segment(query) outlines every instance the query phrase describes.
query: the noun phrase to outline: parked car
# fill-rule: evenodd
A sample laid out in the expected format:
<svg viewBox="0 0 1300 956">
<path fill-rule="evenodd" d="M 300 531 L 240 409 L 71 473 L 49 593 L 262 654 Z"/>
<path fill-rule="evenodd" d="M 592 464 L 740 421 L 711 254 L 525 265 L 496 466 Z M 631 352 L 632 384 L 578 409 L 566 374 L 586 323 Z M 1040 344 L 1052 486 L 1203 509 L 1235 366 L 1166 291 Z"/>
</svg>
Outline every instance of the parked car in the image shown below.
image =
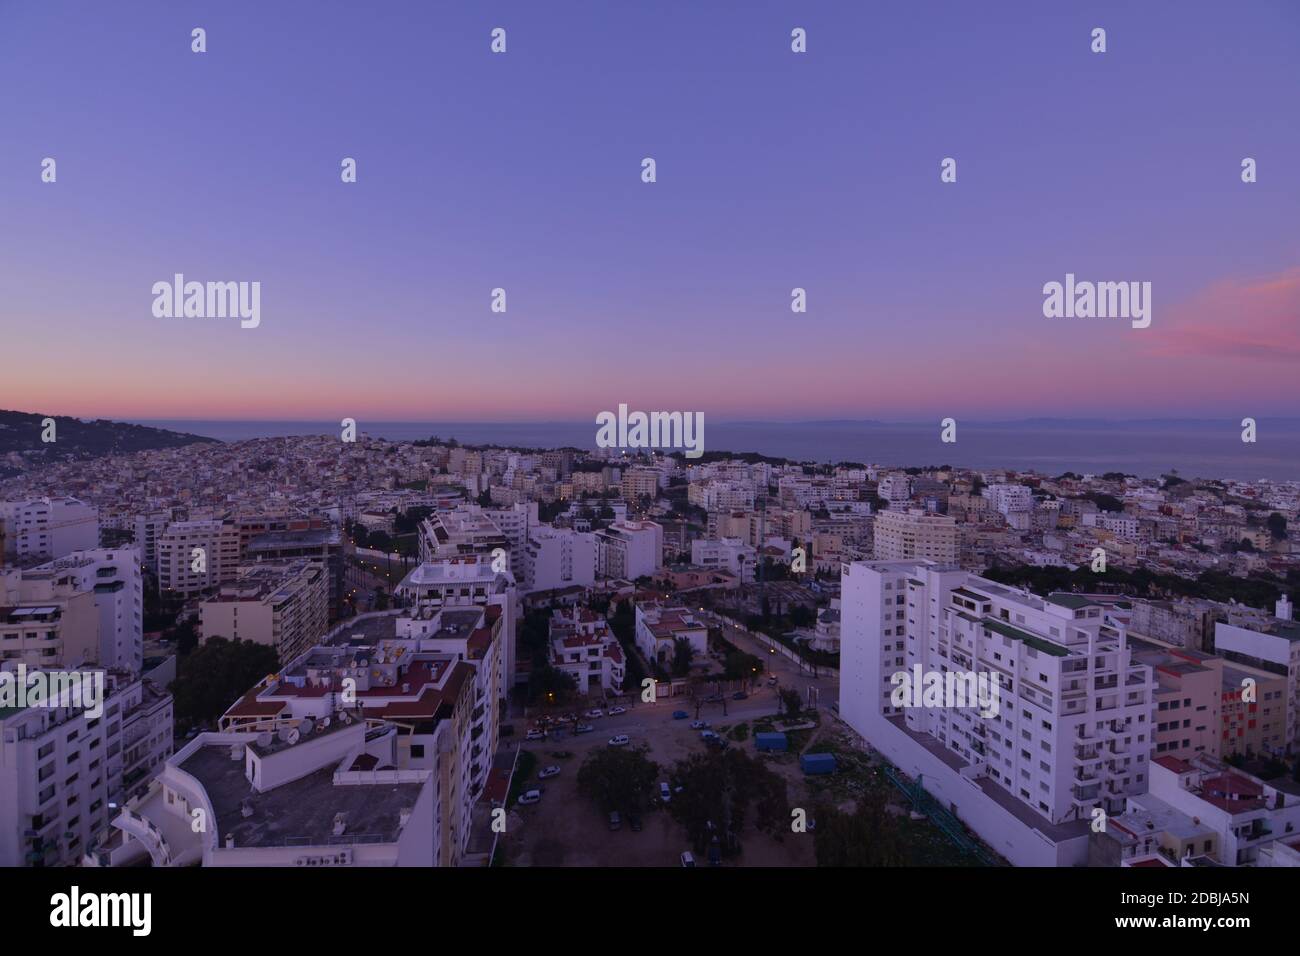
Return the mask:
<svg viewBox="0 0 1300 956">
<path fill-rule="evenodd" d="M 692 868 L 696 866 L 695 860 L 693 854 L 689 851 L 684 851 L 680 856 L 681 866 L 687 868 Z"/>
<path fill-rule="evenodd" d="M 747 698 L 747 693 L 743 691 L 736 691 L 732 696 L 732 700 L 743 700 Z"/>
<path fill-rule="evenodd" d="M 608 714 L 612 716 L 619 715 L 626 713 L 626 708 L 621 706 L 616 706 L 609 709 Z"/>
<path fill-rule="evenodd" d="M 582 734 L 589 733 L 594 731 L 594 727 L 589 724 L 580 724 L 575 727 L 574 734 Z"/>
<path fill-rule="evenodd" d="M 630 829 L 634 832 L 638 832 L 642 831 L 642 821 L 640 815 L 635 813 L 629 813 L 628 818 Z"/>
<path fill-rule="evenodd" d="M 539 730 L 529 730 L 526 736 L 526 740 L 530 741 L 543 740 L 547 737 L 545 731 Z"/>
<path fill-rule="evenodd" d="M 537 775 L 538 779 L 546 779 L 557 775 L 562 771 L 559 765 L 550 765 L 538 771 Z"/>
<path fill-rule="evenodd" d="M 584 716 L 590 719 L 600 718 L 604 716 L 604 712 L 598 708 L 594 708 L 587 711 Z"/>
<path fill-rule="evenodd" d="M 520 805 L 531 805 L 540 802 L 543 791 L 539 788 L 527 790 L 519 796 L 517 803 Z"/>
<path fill-rule="evenodd" d="M 621 829 L 621 817 L 618 811 L 613 811 L 609 814 L 608 821 L 608 830 L 615 831 Z"/>
<path fill-rule="evenodd" d="M 621 734 L 610 738 L 608 742 L 609 746 L 620 746 L 627 745 L 630 741 L 629 735 Z"/>
<path fill-rule="evenodd" d="M 659 785 L 659 790 L 662 801 L 666 803 L 671 801 L 671 792 L 667 782 L 661 782 Z"/>
<path fill-rule="evenodd" d="M 700 720 L 696 720 L 691 723 L 691 729 L 698 730 L 707 729 L 711 726 L 709 722 Z"/>
<path fill-rule="evenodd" d="M 775 686 L 778 682 L 778 678 L 776 675 L 772 675 L 768 678 L 767 683 L 770 686 Z"/>
<path fill-rule="evenodd" d="M 676 720 L 689 719 L 689 712 L 682 710 L 678 710 L 673 712 L 672 717 Z"/>
<path fill-rule="evenodd" d="M 700 736 L 701 740 L 710 741 L 718 738 L 717 734 L 711 730 L 705 730 L 701 731 Z"/>
</svg>

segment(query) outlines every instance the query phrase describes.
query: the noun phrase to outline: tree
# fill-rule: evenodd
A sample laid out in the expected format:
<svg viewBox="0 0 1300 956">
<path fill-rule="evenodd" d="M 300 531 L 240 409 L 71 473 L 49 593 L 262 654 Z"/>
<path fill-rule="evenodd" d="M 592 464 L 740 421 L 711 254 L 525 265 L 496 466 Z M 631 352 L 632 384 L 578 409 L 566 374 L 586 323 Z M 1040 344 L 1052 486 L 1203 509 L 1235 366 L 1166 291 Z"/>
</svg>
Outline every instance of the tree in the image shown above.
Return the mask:
<svg viewBox="0 0 1300 956">
<path fill-rule="evenodd" d="M 563 705 L 576 697 L 577 687 L 576 682 L 571 675 L 550 665 L 549 661 L 534 659 L 534 665 L 530 671 L 527 692 L 529 704 Z"/>
<path fill-rule="evenodd" d="M 733 747 L 726 750 L 693 754 L 676 764 L 671 775 L 675 793 L 669 807 L 672 817 L 685 828 L 689 840 L 697 852 L 703 852 L 716 839 L 724 856 L 737 855 L 742 849 L 739 836 L 744 827 L 747 811 L 753 806 L 755 827 L 774 836 L 787 827 L 790 816 L 785 781 L 760 761 Z"/>
<path fill-rule="evenodd" d="M 1285 515 L 1277 512 L 1273 512 L 1267 517 L 1266 525 L 1272 537 L 1275 541 L 1287 539 L 1287 519 Z"/>
<path fill-rule="evenodd" d="M 672 672 L 675 677 L 683 677 L 689 673 L 694 655 L 694 649 L 688 639 L 678 638 L 675 642 L 675 648 L 672 668 Z"/>
<path fill-rule="evenodd" d="M 617 811 L 625 813 L 641 812 L 652 800 L 659 773 L 659 765 L 648 758 L 648 746 L 598 748 L 589 755 L 579 770 L 577 778 L 579 792 L 595 803 L 606 813 Z"/>
<path fill-rule="evenodd" d="M 791 688 L 781 690 L 779 694 L 780 712 L 784 712 L 787 717 L 791 719 L 797 718 L 801 712 L 802 706 L 802 700 L 798 691 Z"/>
<path fill-rule="evenodd" d="M 184 727 L 200 724 L 210 724 L 223 714 L 230 705 L 268 675 L 278 671 L 279 664 L 275 649 L 263 644 L 215 636 L 209 638 L 189 655 L 181 659 L 177 676 L 171 687 L 174 700 L 174 712 L 177 724 Z"/>
<path fill-rule="evenodd" d="M 193 652 L 198 644 L 198 637 L 193 621 L 187 620 L 177 626 L 172 633 L 178 656 L 183 658 Z"/>
<path fill-rule="evenodd" d="M 903 866 L 909 864 L 909 848 L 906 836 L 898 821 L 888 813 L 887 801 L 879 790 L 869 790 L 860 797 L 852 815 L 830 808 L 821 808 L 816 811 L 815 847 L 818 866 L 859 867 Z"/>
</svg>

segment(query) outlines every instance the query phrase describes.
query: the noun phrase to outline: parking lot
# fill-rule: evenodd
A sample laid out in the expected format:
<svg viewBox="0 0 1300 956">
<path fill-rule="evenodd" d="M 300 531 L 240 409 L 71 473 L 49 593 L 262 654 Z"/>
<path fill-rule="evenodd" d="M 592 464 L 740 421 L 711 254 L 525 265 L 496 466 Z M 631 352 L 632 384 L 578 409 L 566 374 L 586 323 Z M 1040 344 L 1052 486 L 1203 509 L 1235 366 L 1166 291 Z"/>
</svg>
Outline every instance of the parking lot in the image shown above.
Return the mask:
<svg viewBox="0 0 1300 956">
<path fill-rule="evenodd" d="M 705 750 L 699 731 L 690 728 L 694 707 L 682 700 L 661 699 L 657 704 L 632 706 L 626 714 L 587 721 L 595 727 L 593 733 L 575 736 L 566 730 L 560 740 L 519 742 L 537 757 L 537 769 L 556 763 L 563 768 L 559 775 L 537 783 L 535 770 L 529 784 L 544 789 L 539 804 L 511 808 L 503 844 L 508 864 L 522 866 L 680 866 L 680 853 L 690 848 L 683 830 L 661 806 L 642 814 L 643 831 L 632 832 L 625 818 L 620 830 L 610 832 L 606 815 L 577 791 L 577 771 L 593 748 L 608 746 L 608 740 L 617 734 L 628 734 L 631 746 L 648 745 L 650 758 L 661 766 L 660 780 L 667 780 L 672 765 L 689 754 Z M 742 838 L 745 850 L 741 856 L 724 864 L 746 866 L 810 866 L 815 864 L 811 834 L 785 834 L 780 842 L 752 828 L 752 808 Z M 723 718 L 720 704 L 707 704 L 700 716 L 716 729 L 776 713 L 776 691 L 766 688 L 742 701 L 727 700 L 728 717 Z M 791 806 L 797 806 L 804 795 L 802 781 L 778 767 L 789 782 Z M 672 712 L 679 709 L 689 711 L 691 719 L 673 720 Z M 753 753 L 752 739 L 730 745 Z M 572 751 L 573 756 L 564 760 L 549 755 L 556 751 Z"/>
</svg>

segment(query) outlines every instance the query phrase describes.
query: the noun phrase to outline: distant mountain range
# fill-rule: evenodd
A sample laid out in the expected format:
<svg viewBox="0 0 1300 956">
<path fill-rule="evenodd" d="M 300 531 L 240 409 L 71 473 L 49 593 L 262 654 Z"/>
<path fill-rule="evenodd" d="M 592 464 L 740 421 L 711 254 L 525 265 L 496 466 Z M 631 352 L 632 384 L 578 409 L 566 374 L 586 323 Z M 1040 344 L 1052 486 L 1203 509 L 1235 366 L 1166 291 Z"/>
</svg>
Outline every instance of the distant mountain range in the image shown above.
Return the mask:
<svg viewBox="0 0 1300 956">
<path fill-rule="evenodd" d="M 33 463 L 84 459 L 149 450 L 180 447 L 191 444 L 217 442 L 217 439 L 145 426 L 105 420 L 84 421 L 76 418 L 5 410 L 0 410 L 0 458 L 14 452 L 25 453 L 24 458 Z M 46 443 L 42 441 L 47 417 L 53 420 L 55 441 Z"/>
</svg>

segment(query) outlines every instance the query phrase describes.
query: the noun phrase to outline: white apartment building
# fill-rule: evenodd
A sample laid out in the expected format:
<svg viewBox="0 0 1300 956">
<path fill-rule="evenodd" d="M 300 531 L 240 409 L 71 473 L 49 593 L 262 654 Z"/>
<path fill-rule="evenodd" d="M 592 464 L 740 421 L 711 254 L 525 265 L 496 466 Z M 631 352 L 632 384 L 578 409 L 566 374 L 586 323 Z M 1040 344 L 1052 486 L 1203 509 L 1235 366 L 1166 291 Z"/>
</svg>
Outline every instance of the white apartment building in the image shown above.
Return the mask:
<svg viewBox="0 0 1300 956">
<path fill-rule="evenodd" d="M 540 525 L 530 531 L 528 541 L 522 553 L 522 580 L 524 593 L 558 589 L 573 586 L 590 586 L 595 582 L 597 562 L 597 545 L 595 536 L 591 533 Z"/>
<path fill-rule="evenodd" d="M 736 480 L 730 481 L 711 479 L 689 483 L 687 491 L 688 502 L 711 512 L 753 508 L 756 492 L 753 482 Z"/>
<path fill-rule="evenodd" d="M 910 501 L 912 481 L 911 477 L 902 473 L 885 475 L 878 481 L 877 497 L 889 502 L 891 509 L 906 505 Z"/>
<path fill-rule="evenodd" d="M 213 588 L 237 576 L 240 559 L 240 533 L 237 524 L 216 520 L 172 522 L 158 540 L 158 568 L 160 592 L 191 596 Z"/>
<path fill-rule="evenodd" d="M 621 646 L 603 617 L 587 609 L 574 607 L 570 609 L 555 609 L 550 622 L 549 633 L 553 666 L 574 679 L 578 693 L 585 696 L 594 693 L 621 693 L 625 673 L 625 661 Z"/>
<path fill-rule="evenodd" d="M 841 715 L 858 733 L 971 826 L 991 847 L 1018 865 L 1069 865 L 1084 861 L 1093 809 L 1122 813 L 1126 796 L 1147 790 L 1155 680 L 1149 667 L 1134 664 L 1121 634 L 1104 621 L 1103 608 L 1075 595 L 1037 596 L 990 582 L 971 574 L 929 562 L 855 562 L 842 569 Z M 919 665 L 921 675 L 969 675 L 998 683 L 999 703 L 992 714 L 980 706 L 894 707 L 892 696 L 899 674 L 913 675 Z"/>
<path fill-rule="evenodd" d="M 1139 539 L 1140 522 L 1137 517 L 1121 513 L 1105 512 L 1089 512 L 1082 515 L 1082 526 L 1087 527 L 1095 527 L 1109 532 L 1119 537 L 1129 540 L 1135 540 Z"/>
<path fill-rule="evenodd" d="M 514 576 L 508 571 L 493 571 L 490 555 L 473 555 L 434 563 L 423 564 L 411 570 L 399 585 L 396 593 L 405 602 L 419 609 L 438 609 L 447 607 L 489 606 L 498 608 L 503 619 L 502 676 L 502 696 L 507 696 L 516 679 L 516 654 L 515 633 L 519 616 L 519 599 Z"/>
<path fill-rule="evenodd" d="M 274 648 L 281 663 L 292 660 L 317 643 L 328 630 L 328 580 L 326 570 L 321 563 L 304 559 L 292 559 L 242 566 L 236 580 L 221 585 L 215 595 L 199 605 L 203 641 L 215 637 L 250 641 Z"/>
<path fill-rule="evenodd" d="M 62 557 L 74 551 L 94 549 L 99 546 L 99 526 L 97 509 L 72 497 L 39 497 L 0 502 L 0 520 L 4 525 L 4 556 L 7 561 L 26 562 L 35 559 L 53 559 Z"/>
<path fill-rule="evenodd" d="M 83 866 L 133 866 L 146 859 L 155 867 L 191 866 L 223 867 L 438 866 L 446 852 L 438 819 L 438 769 L 425 766 L 400 766 L 397 750 L 400 729 L 392 723 L 363 721 L 350 715 L 316 721 L 309 719 L 283 723 L 278 730 L 202 733 L 168 760 L 146 793 L 130 800 L 112 820 L 114 833 L 83 858 Z"/>
<path fill-rule="evenodd" d="M 1032 488 L 1024 485 L 1008 483 L 997 483 L 984 487 L 982 494 L 998 512 L 1005 516 L 1015 513 L 1027 513 L 1033 510 Z"/>
<path fill-rule="evenodd" d="M 451 511 L 434 513 L 421 522 L 419 530 L 419 557 L 423 564 L 470 554 L 490 553 L 496 547 L 510 552 L 514 544 L 495 520 L 480 505 L 466 505 Z"/>
<path fill-rule="evenodd" d="M 727 537 L 719 539 L 697 539 L 692 542 L 692 565 L 711 570 L 719 570 L 724 569 L 732 572 L 743 582 L 753 581 L 757 574 L 757 552 L 755 548 L 738 538 Z"/>
<path fill-rule="evenodd" d="M 655 602 L 636 605 L 635 614 L 635 632 L 636 644 L 648 661 L 656 661 L 663 666 L 670 666 L 676 652 L 676 641 L 685 640 L 691 644 L 697 659 L 707 653 L 707 626 L 684 607 L 674 607 Z"/>
<path fill-rule="evenodd" d="M 957 562 L 960 547 L 960 536 L 956 519 L 950 516 L 929 513 L 915 509 L 900 511 L 891 508 L 876 515 L 874 523 L 874 555 L 876 560 L 929 560 L 945 564 Z"/>
<path fill-rule="evenodd" d="M 95 661 L 102 667 L 139 674 L 143 667 L 143 582 L 139 553 L 135 547 L 77 551 L 25 573 L 24 578 L 32 582 L 45 577 L 53 582 L 68 580 L 80 591 L 92 593 L 99 617 L 99 648 Z"/>
<path fill-rule="evenodd" d="M 662 567 L 663 543 L 663 527 L 654 521 L 614 521 L 606 528 L 595 533 L 598 551 L 598 573 L 600 577 L 634 580 L 643 576 L 651 576 Z"/>
<path fill-rule="evenodd" d="M 161 766 L 173 749 L 172 697 L 148 682 L 112 671 L 105 673 L 102 713 L 95 718 L 79 707 L 0 708 L 0 867 L 75 865 L 103 836 L 114 815 L 113 804 L 120 804 Z"/>
</svg>

